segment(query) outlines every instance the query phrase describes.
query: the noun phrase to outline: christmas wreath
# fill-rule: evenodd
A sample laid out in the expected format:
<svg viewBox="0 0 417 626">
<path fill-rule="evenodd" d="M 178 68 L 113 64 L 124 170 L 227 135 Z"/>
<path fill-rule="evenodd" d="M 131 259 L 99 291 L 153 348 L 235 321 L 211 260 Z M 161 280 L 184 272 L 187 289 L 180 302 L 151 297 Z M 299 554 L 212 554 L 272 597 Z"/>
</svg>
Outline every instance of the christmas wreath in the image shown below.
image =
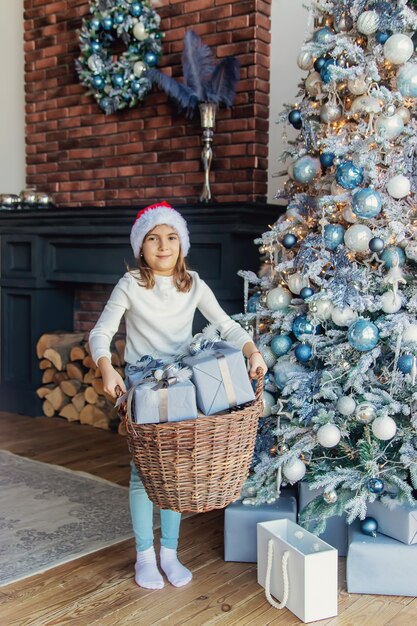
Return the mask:
<svg viewBox="0 0 417 626">
<path fill-rule="evenodd" d="M 91 0 L 90 5 L 91 18 L 83 20 L 82 27 L 79 35 L 81 55 L 76 62 L 76 67 L 81 83 L 86 86 L 95 97 L 100 107 L 107 115 L 127 107 L 132 107 L 145 98 L 152 85 L 146 74 L 148 68 L 157 65 L 161 50 L 162 35 L 159 31 L 160 17 L 151 6 L 149 0 Z"/>
</svg>

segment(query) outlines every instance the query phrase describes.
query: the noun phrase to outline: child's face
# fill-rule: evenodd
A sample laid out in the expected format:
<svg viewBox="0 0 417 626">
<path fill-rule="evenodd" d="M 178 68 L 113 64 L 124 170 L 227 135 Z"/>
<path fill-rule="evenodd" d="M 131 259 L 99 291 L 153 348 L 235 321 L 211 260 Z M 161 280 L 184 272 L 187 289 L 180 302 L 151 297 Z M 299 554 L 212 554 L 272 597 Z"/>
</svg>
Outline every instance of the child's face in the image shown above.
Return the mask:
<svg viewBox="0 0 417 626">
<path fill-rule="evenodd" d="M 180 250 L 180 243 L 178 234 L 173 227 L 164 224 L 157 226 L 146 235 L 142 245 L 142 253 L 145 260 L 148 265 L 153 271 L 156 274 L 168 276 L 173 274 Z"/>
</svg>

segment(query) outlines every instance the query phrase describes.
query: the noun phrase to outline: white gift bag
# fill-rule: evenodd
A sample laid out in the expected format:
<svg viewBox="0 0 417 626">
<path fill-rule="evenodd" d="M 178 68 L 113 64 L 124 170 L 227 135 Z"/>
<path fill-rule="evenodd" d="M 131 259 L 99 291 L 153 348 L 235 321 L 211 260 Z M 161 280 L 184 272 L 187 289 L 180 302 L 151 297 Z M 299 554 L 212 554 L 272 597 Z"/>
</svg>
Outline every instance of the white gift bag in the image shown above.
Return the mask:
<svg viewBox="0 0 417 626">
<path fill-rule="evenodd" d="M 286 607 L 305 623 L 332 617 L 337 615 L 338 584 L 338 571 L 337 550 L 300 526 L 288 519 L 257 523 L 258 583 L 265 588 L 265 593 L 269 602 L 278 609 Z M 272 596 L 280 600 L 278 604 Z"/>
</svg>

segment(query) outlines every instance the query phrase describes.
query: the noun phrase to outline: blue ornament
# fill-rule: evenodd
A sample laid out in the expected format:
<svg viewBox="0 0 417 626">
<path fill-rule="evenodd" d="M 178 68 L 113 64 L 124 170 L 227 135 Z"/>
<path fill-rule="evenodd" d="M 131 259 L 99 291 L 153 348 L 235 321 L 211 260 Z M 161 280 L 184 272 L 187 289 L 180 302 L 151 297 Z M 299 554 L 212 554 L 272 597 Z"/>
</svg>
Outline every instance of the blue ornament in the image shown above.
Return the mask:
<svg viewBox="0 0 417 626">
<path fill-rule="evenodd" d="M 297 109 L 295 109 L 289 112 L 288 118 L 289 122 L 293 125 L 294 128 L 299 129 L 302 127 L 302 120 L 300 111 Z"/>
<path fill-rule="evenodd" d="M 379 331 L 376 325 L 368 320 L 360 319 L 351 324 L 347 334 L 350 345 L 354 348 L 362 352 L 366 352 L 372 350 L 377 344 L 379 340 Z"/>
<path fill-rule="evenodd" d="M 295 356 L 298 361 L 303 362 L 307 362 L 311 357 L 312 353 L 312 349 L 310 345 L 301 343 L 302 344 L 297 345 L 294 352 L 295 352 Z"/>
<path fill-rule="evenodd" d="M 381 260 L 384 261 L 385 268 L 390 269 L 396 266 L 400 267 L 404 265 L 406 258 L 405 254 L 402 248 L 395 246 L 387 246 L 384 250 L 380 256 Z"/>
<path fill-rule="evenodd" d="M 401 67 L 398 73 L 396 78 L 397 88 L 400 92 L 402 96 L 407 97 L 417 97 L 417 64 L 413 63 L 407 63 Z"/>
<path fill-rule="evenodd" d="M 409 374 L 412 370 L 413 363 L 414 357 L 410 354 L 404 354 L 399 357 L 397 364 L 398 368 L 401 372 L 405 374 Z"/>
<path fill-rule="evenodd" d="M 334 32 L 327 26 L 325 26 L 313 32 L 313 41 L 319 44 L 327 44 L 332 40 L 334 36 Z"/>
<path fill-rule="evenodd" d="M 130 10 L 131 14 L 135 17 L 137 17 L 141 16 L 142 12 L 142 4 L 139 2 L 133 2 L 131 5 Z"/>
<path fill-rule="evenodd" d="M 335 153 L 327 153 L 323 152 L 320 156 L 320 161 L 323 167 L 327 168 L 332 166 L 334 162 L 335 157 Z"/>
<path fill-rule="evenodd" d="M 100 21 L 98 18 L 93 17 L 90 22 L 90 28 L 93 30 L 98 30 L 100 27 L 101 22 Z"/>
<path fill-rule="evenodd" d="M 361 531 L 363 534 L 375 537 L 378 529 L 378 525 L 377 520 L 371 517 L 366 517 L 365 519 L 360 522 L 360 527 Z"/>
<path fill-rule="evenodd" d="M 376 41 L 380 44 L 384 44 L 392 34 L 390 31 L 377 31 L 376 36 Z"/>
<path fill-rule="evenodd" d="M 377 478 L 370 478 L 367 483 L 367 487 L 370 492 L 374 494 L 381 494 L 384 490 L 384 483 L 381 479 Z"/>
<path fill-rule="evenodd" d="M 124 21 L 124 14 L 119 12 L 115 12 L 113 15 L 113 18 L 116 24 L 122 24 Z"/>
<path fill-rule="evenodd" d="M 371 188 L 364 188 L 354 192 L 352 199 L 352 210 L 358 217 L 366 219 L 375 217 L 380 213 L 382 206 L 382 199 L 380 193 Z"/>
<path fill-rule="evenodd" d="M 375 237 L 370 240 L 369 244 L 369 248 L 372 252 L 379 253 L 384 249 L 384 241 L 379 237 Z"/>
<path fill-rule="evenodd" d="M 324 57 L 318 57 L 314 63 L 314 69 L 318 72 L 320 72 L 322 68 L 326 61 L 326 58 Z"/>
<path fill-rule="evenodd" d="M 144 57 L 144 61 L 145 61 L 147 65 L 151 66 L 151 67 L 156 65 L 158 60 L 158 58 L 156 54 L 153 52 L 149 51 L 145 53 Z"/>
<path fill-rule="evenodd" d="M 293 169 L 293 178 L 298 182 L 303 184 L 307 184 L 313 181 L 316 176 L 320 174 L 321 170 L 320 160 L 309 155 L 305 155 L 297 160 L 294 164 Z"/>
<path fill-rule="evenodd" d="M 112 108 L 112 99 L 109 97 L 104 97 L 100 100 L 99 104 L 100 108 L 105 112 L 110 109 Z"/>
<path fill-rule="evenodd" d="M 330 59 L 326 60 L 322 67 L 320 71 L 320 75 L 323 82 L 323 83 L 328 84 L 333 79 L 333 75 L 331 71 L 331 67 L 333 67 L 337 65 L 337 61 L 334 59 Z"/>
<path fill-rule="evenodd" d="M 92 79 L 92 83 L 94 88 L 98 89 L 102 89 L 104 86 L 105 82 L 102 76 L 100 75 L 94 75 Z"/>
<path fill-rule="evenodd" d="M 298 340 L 303 334 L 315 334 L 315 328 L 311 321 L 307 317 L 306 315 L 297 315 L 293 322 L 292 330 Z"/>
<path fill-rule="evenodd" d="M 334 250 L 344 241 L 345 229 L 342 225 L 338 224 L 327 224 L 324 228 L 324 237 L 325 245 L 326 249 L 330 250 Z"/>
<path fill-rule="evenodd" d="M 294 235 L 289 233 L 284 236 L 282 243 L 285 248 L 290 249 L 295 246 L 297 242 L 297 237 Z"/>
<path fill-rule="evenodd" d="M 90 44 L 90 50 L 95 53 L 100 51 L 101 49 L 101 43 L 98 41 L 91 41 Z"/>
<path fill-rule="evenodd" d="M 111 30 L 113 23 L 112 17 L 108 16 L 107 16 L 102 19 L 101 24 L 104 30 Z"/>
<path fill-rule="evenodd" d="M 139 93 L 141 86 L 141 84 L 139 80 L 133 80 L 131 83 L 131 88 L 134 93 Z"/>
<path fill-rule="evenodd" d="M 362 168 L 359 168 L 354 165 L 352 161 L 348 160 L 341 163 L 337 166 L 336 171 L 336 179 L 337 183 L 345 189 L 353 189 L 358 186 L 363 182 L 364 177 Z"/>
<path fill-rule="evenodd" d="M 260 293 L 257 293 L 253 295 L 248 299 L 247 310 L 250 313 L 256 313 L 258 304 L 260 299 Z"/>
<path fill-rule="evenodd" d="M 121 74 L 114 74 L 112 77 L 112 82 L 115 88 L 116 87 L 122 87 L 124 84 L 124 76 Z"/>
<path fill-rule="evenodd" d="M 303 287 L 300 292 L 300 296 L 303 300 L 304 299 L 311 297 L 314 293 L 313 289 L 309 287 Z"/>
<path fill-rule="evenodd" d="M 288 353 L 292 347 L 293 343 L 292 339 L 287 335 L 276 335 L 272 340 L 270 346 L 273 353 L 278 357 L 282 356 Z"/>
</svg>

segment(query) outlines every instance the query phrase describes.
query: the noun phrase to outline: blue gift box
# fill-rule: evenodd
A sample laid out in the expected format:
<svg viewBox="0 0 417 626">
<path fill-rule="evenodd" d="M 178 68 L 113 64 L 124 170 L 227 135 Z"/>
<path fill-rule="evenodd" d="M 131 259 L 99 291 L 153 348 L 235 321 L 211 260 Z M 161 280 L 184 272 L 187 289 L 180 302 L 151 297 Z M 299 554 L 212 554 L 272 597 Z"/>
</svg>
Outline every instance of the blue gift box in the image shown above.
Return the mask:
<svg viewBox="0 0 417 626">
<path fill-rule="evenodd" d="M 392 538 L 407 544 L 417 544 L 417 505 L 399 504 L 392 503 L 393 508 L 387 506 L 377 499 L 376 501 L 367 505 L 367 515 L 376 519 L 378 523 L 378 531 Z"/>
<path fill-rule="evenodd" d="M 257 523 L 282 519 L 288 519 L 296 523 L 297 513 L 296 497 L 290 495 L 282 494 L 278 500 L 271 504 L 251 505 L 244 505 L 241 500 L 232 503 L 226 507 L 225 512 L 224 535 L 224 561 L 257 563 Z"/>
<path fill-rule="evenodd" d="M 321 539 L 338 550 L 338 556 L 345 556 L 347 553 L 347 530 L 346 515 L 344 514 L 341 516 L 333 516 L 328 518 L 325 531 L 320 536 Z M 299 482 L 299 513 L 315 498 L 323 493 L 322 489 L 309 490 L 309 484 L 305 482 Z M 305 527 L 309 530 L 309 524 Z"/>
<path fill-rule="evenodd" d="M 359 521 L 355 521 L 348 529 L 347 584 L 348 593 L 373 594 L 411 596 L 417 596 L 417 545 L 407 545 L 396 540 L 379 533 L 374 537 L 361 533 Z"/>
</svg>

